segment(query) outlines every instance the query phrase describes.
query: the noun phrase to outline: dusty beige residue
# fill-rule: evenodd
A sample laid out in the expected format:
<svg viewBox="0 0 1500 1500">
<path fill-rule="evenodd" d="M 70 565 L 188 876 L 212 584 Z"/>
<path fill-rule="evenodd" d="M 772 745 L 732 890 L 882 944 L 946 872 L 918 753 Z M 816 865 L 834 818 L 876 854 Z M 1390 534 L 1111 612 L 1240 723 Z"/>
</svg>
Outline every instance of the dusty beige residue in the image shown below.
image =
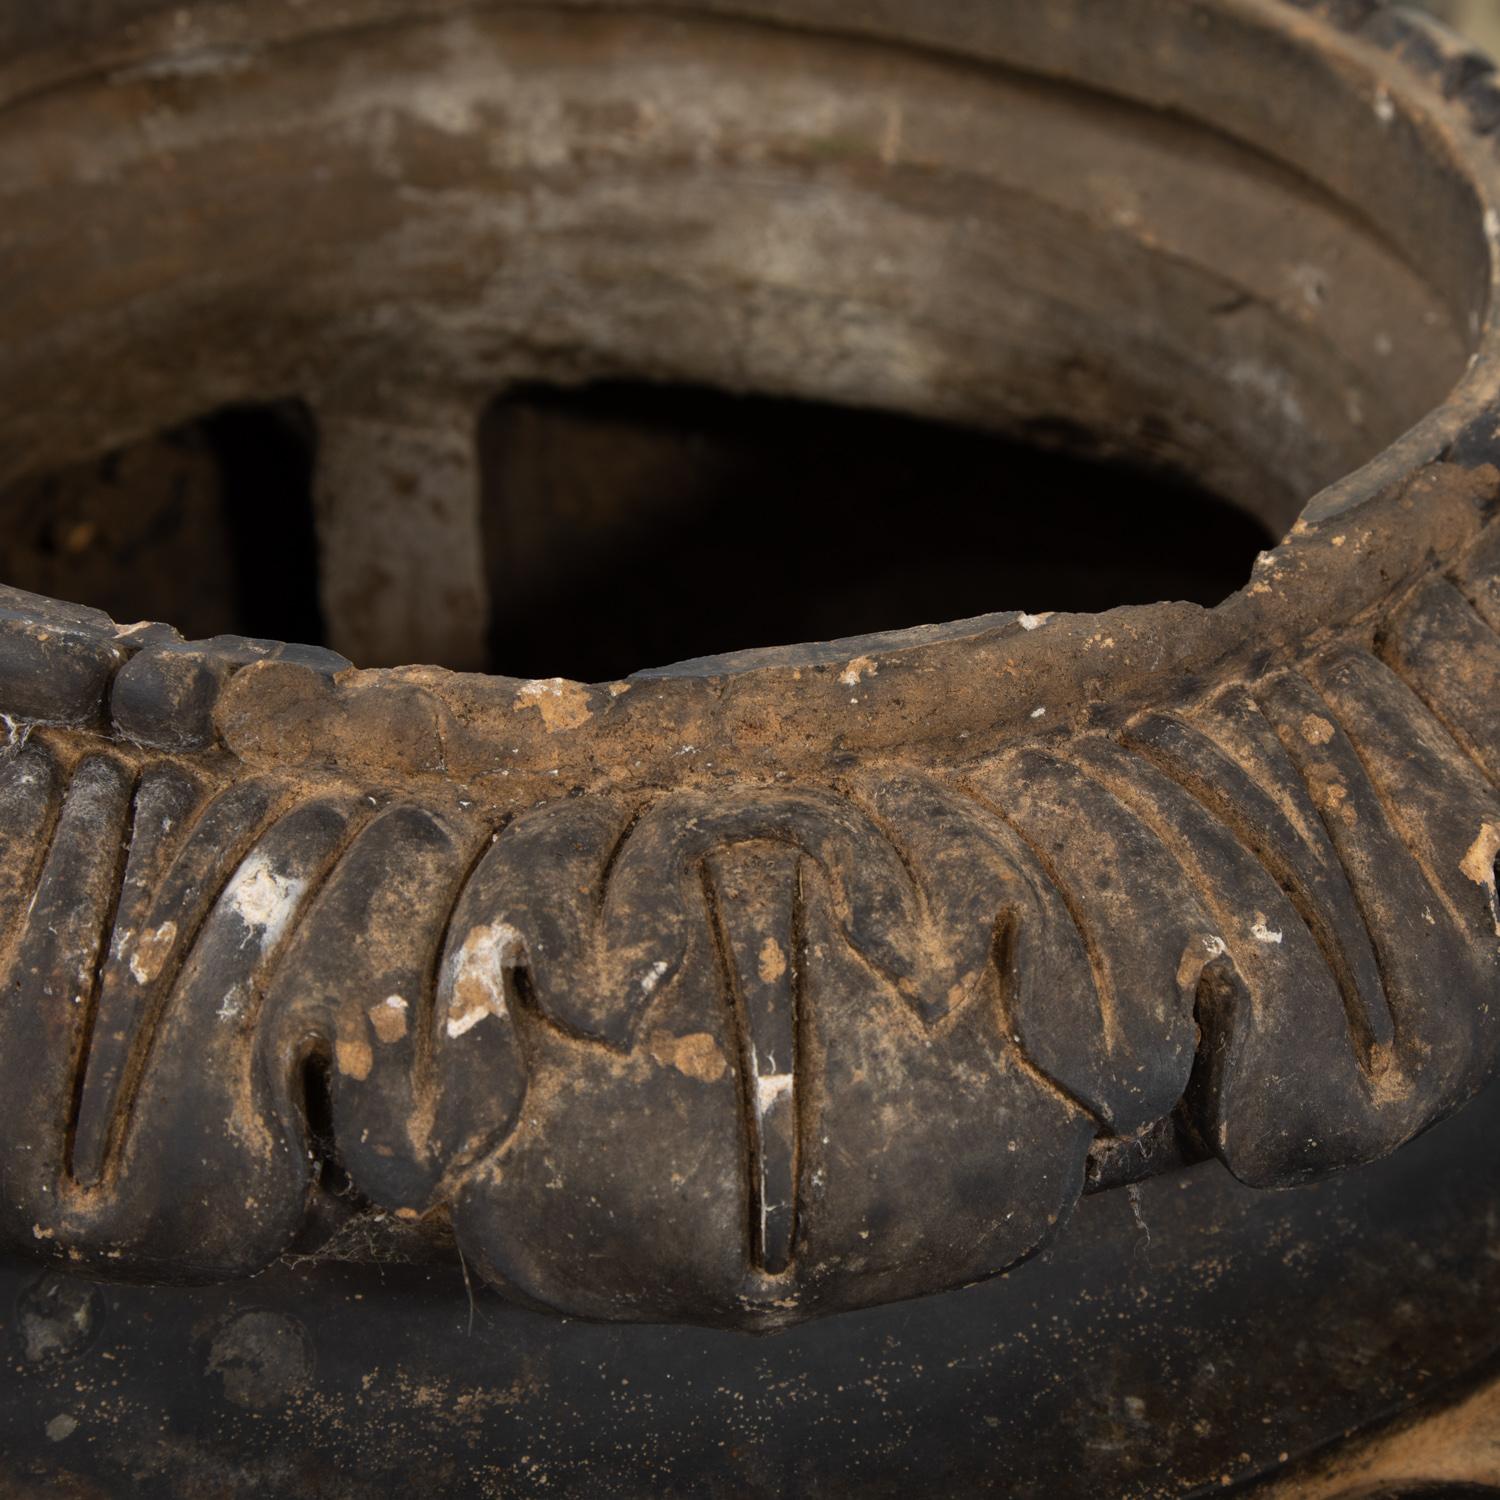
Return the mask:
<svg viewBox="0 0 1500 1500">
<path fill-rule="evenodd" d="M 841 673 L 839 679 L 840 683 L 850 687 L 857 686 L 865 675 L 875 675 L 878 670 L 877 664 L 868 656 L 860 656 L 850 661 Z"/>
<path fill-rule="evenodd" d="M 367 1013 L 375 1034 L 382 1043 L 394 1043 L 406 1035 L 408 1004 L 400 995 L 391 995 L 369 1008 Z"/>
<path fill-rule="evenodd" d="M 339 1072 L 345 1076 L 361 1081 L 367 1078 L 372 1068 L 373 1056 L 371 1046 L 362 1039 L 337 1041 L 335 1051 L 336 1065 Z"/>
<path fill-rule="evenodd" d="M 758 957 L 758 973 L 762 983 L 773 984 L 780 980 L 787 970 L 786 956 L 775 939 L 768 936 L 761 947 Z"/>
<path fill-rule="evenodd" d="M 1187 944 L 1180 960 L 1176 976 L 1177 985 L 1180 991 L 1187 992 L 1195 988 L 1206 966 L 1228 951 L 1223 939 L 1213 934 L 1201 933 L 1195 935 Z"/>
<path fill-rule="evenodd" d="M 657 1036 L 650 1044 L 651 1055 L 659 1065 L 672 1067 L 698 1082 L 711 1083 L 720 1078 L 726 1070 L 726 1062 L 714 1038 L 709 1033 L 699 1032 L 677 1037 Z"/>
<path fill-rule="evenodd" d="M 518 689 L 513 707 L 516 712 L 533 707 L 539 711 L 548 732 L 579 728 L 592 717 L 588 690 L 580 683 L 562 678 L 527 681 Z"/>
<path fill-rule="evenodd" d="M 1408 1101 L 1413 1092 L 1412 1081 L 1401 1067 L 1397 1056 L 1390 1044 L 1381 1044 L 1372 1049 L 1369 1067 L 1369 1082 L 1371 1101 L 1378 1108 L 1398 1107 Z"/>
<path fill-rule="evenodd" d="M 1500 856 L 1500 824 L 1485 823 L 1481 826 L 1478 835 L 1460 863 L 1460 868 L 1463 874 L 1488 892 L 1497 936 L 1500 936 L 1500 908 L 1497 904 L 1497 896 L 1495 872 L 1497 856 Z"/>
</svg>

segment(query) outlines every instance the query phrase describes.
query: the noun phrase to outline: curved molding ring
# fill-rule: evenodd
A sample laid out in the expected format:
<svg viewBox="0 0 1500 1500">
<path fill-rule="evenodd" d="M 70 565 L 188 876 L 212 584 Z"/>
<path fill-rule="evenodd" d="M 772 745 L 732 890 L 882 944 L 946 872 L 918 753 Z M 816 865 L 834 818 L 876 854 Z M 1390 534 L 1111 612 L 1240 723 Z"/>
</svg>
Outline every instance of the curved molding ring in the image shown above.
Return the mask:
<svg viewBox="0 0 1500 1500">
<path fill-rule="evenodd" d="M 1090 616 L 1006 614 L 953 626 L 705 660 L 597 686 L 403 669 L 359 671 L 334 651 L 233 638 L 198 641 L 7 589 L 0 598 L 0 703 L 11 738 L 0 762 L 0 1093 L 14 1102 L 4 1142 L 0 1242 L 125 1277 L 180 1279 L 250 1277 L 302 1241 L 320 1178 L 337 1171 L 370 1212 L 456 1239 L 471 1269 L 533 1304 L 584 1317 L 765 1327 L 969 1283 L 1012 1267 L 1054 1236 L 1080 1196 L 1213 1155 L 1253 1187 L 1287 1187 L 1380 1158 L 1462 1105 L 1500 1064 L 1500 529 L 1499 334 L 1489 296 L 1500 238 L 1499 89 L 1488 67 L 1435 32 L 1377 6 L 1238 0 L 1223 12 L 1367 85 L 1390 129 L 1440 144 L 1475 208 L 1487 270 L 1473 362 L 1448 401 L 1372 461 L 1317 496 L 1242 592 L 1212 611 L 1173 603 Z M 156 53 L 165 23 L 148 15 L 90 59 L 101 70 Z M 0 73 L 8 97 L 63 84 L 38 47 Z M 197 45 L 237 26 L 245 8 L 203 6 Z M 268 6 L 259 24 L 313 25 L 299 7 Z M 1034 32 L 1028 66 L 1046 72 L 1048 35 Z M 787 5 L 802 25 L 819 25 L 819 4 Z"/>
</svg>

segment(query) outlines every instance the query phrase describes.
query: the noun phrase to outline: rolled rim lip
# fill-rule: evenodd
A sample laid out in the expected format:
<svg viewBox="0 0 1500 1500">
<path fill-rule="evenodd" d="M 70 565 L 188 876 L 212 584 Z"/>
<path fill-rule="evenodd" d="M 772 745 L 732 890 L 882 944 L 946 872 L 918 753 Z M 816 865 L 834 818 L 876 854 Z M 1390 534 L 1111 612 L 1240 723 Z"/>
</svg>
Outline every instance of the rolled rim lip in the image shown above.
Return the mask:
<svg viewBox="0 0 1500 1500">
<path fill-rule="evenodd" d="M 1462 90 L 1447 95 L 1412 62 L 1326 18 L 1307 13 L 1314 0 L 1227 0 L 1290 34 L 1342 47 L 1341 64 L 1387 91 L 1392 101 L 1441 140 L 1449 162 L 1473 193 L 1489 269 L 1486 298 L 1468 367 L 1438 406 L 1368 460 L 1309 497 L 1289 533 L 1260 559 L 1272 568 L 1292 558 L 1316 530 L 1382 500 L 1467 439 L 1477 454 L 1500 458 L 1500 134 L 1487 135 L 1468 116 Z M 221 1 L 188 11 L 171 7 L 146 13 L 85 44 L 21 52 L 13 64 L 0 63 L 0 110 L 74 82 L 131 71 L 161 58 L 231 57 L 249 47 L 282 46 L 412 18 L 410 0 L 362 0 L 328 24 L 294 0 L 269 0 L 253 39 L 245 34 L 245 7 Z M 870 634 L 731 650 L 639 668 L 621 682 L 592 684 L 556 676 L 541 682 L 618 696 L 623 685 L 685 680 L 722 688 L 726 681 L 774 673 L 778 693 L 793 699 L 809 690 L 803 676 L 877 653 L 898 655 L 902 665 L 926 672 L 952 672 L 947 648 L 998 640 L 1025 642 L 1034 621 L 1054 618 L 1044 598 L 965 619 L 895 627 Z M 1084 624 L 1147 619 L 1163 610 L 1173 611 L 1172 630 L 1214 636 L 1213 622 L 1249 610 L 1234 632 L 1253 631 L 1271 611 L 1254 600 L 1254 579 L 1214 607 L 1164 601 L 1060 618 Z M 523 694 L 538 682 L 498 672 L 469 673 L 415 663 L 382 669 L 352 666 L 340 676 L 369 680 L 444 677 L 476 679 Z M 638 7 L 627 0 L 615 10 L 653 9 L 691 20 L 698 15 L 766 22 L 767 14 L 737 2 Z M 420 20 L 438 20 L 470 11 L 514 9 L 507 0 L 421 0 Z M 1224 655 L 1205 639 L 1202 650 L 1181 649 L 1196 671 Z M 945 719 L 944 729 L 962 733 L 968 719 Z M 1441 24 L 1424 17 L 1423 24 L 1441 33 Z M 885 743 L 900 742 L 898 734 L 878 737 Z M 122 638 L 141 627 L 120 627 Z M 1476 50 L 1454 35 L 1454 45 Z M 612 706 L 628 713 L 628 700 Z"/>
</svg>

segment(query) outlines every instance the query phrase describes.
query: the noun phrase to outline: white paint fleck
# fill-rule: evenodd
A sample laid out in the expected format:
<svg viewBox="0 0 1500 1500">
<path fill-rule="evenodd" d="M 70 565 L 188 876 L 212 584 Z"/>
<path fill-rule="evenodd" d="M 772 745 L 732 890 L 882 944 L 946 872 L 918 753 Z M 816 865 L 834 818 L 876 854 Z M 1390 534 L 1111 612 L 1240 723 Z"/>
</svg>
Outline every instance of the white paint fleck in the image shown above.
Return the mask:
<svg viewBox="0 0 1500 1500">
<path fill-rule="evenodd" d="M 254 65 L 256 54 L 251 48 L 231 46 L 207 46 L 163 55 L 113 73 L 110 77 L 111 83 L 120 85 L 143 81 L 208 78 L 230 76 L 244 72 Z"/>
<path fill-rule="evenodd" d="M 1302 428 L 1306 425 L 1305 411 L 1295 389 L 1293 381 L 1287 371 L 1254 359 L 1243 358 L 1233 362 L 1225 372 L 1230 384 L 1260 402 L 1264 408 L 1276 414 L 1291 427 Z"/>
<path fill-rule="evenodd" d="M 63 1441 L 74 1433 L 79 1425 L 77 1419 L 69 1414 L 63 1413 L 55 1416 L 47 1422 L 45 1429 L 47 1437 L 54 1442 Z"/>
<path fill-rule="evenodd" d="M 1257 913 L 1256 918 L 1250 929 L 1251 936 L 1257 941 L 1264 944 L 1282 944 L 1284 933 L 1269 927 L 1263 914 Z"/>
<path fill-rule="evenodd" d="M 1290 268 L 1290 280 L 1309 308 L 1316 309 L 1324 305 L 1328 292 L 1328 273 L 1320 267 L 1310 264 L 1299 264 Z"/>
<path fill-rule="evenodd" d="M 1044 705 L 1031 710 L 1030 717 L 1034 720 L 1044 717 L 1047 711 Z"/>
<path fill-rule="evenodd" d="M 9 714 L 0 714 L 0 721 L 6 726 L 7 736 L 5 751 L 9 754 L 17 751 L 25 745 L 33 726 L 30 722 L 19 722 Z M 31 783 L 32 778 L 28 775 L 27 784 Z"/>
<path fill-rule="evenodd" d="M 788 1073 L 773 1073 L 771 1074 L 757 1074 L 755 1078 L 755 1107 L 758 1118 L 763 1120 L 778 1099 L 791 1093 L 795 1076 Z"/>
<path fill-rule="evenodd" d="M 169 920 L 156 928 L 142 934 L 133 951 L 129 961 L 131 975 L 137 984 L 146 985 L 159 974 L 166 956 L 175 941 L 178 929 L 175 921 Z"/>
<path fill-rule="evenodd" d="M 1212 959 L 1222 956 L 1227 952 L 1227 946 L 1221 937 L 1211 934 L 1204 934 L 1203 939 L 1204 947 L 1208 957 Z"/>
<path fill-rule="evenodd" d="M 456 136 L 475 133 L 483 125 L 483 119 L 473 100 L 464 97 L 460 91 L 435 80 L 407 91 L 404 102 L 410 115 L 426 125 L 442 133 Z"/>
<path fill-rule="evenodd" d="M 1051 617 L 1052 611 L 1047 611 L 1036 614 L 1031 614 L 1023 611 L 1018 614 L 1018 622 L 1024 630 L 1033 631 L 1039 628 Z"/>
<path fill-rule="evenodd" d="M 383 1004 L 390 1009 L 405 1012 L 408 1008 L 408 1003 L 403 997 L 398 994 L 393 994 L 385 998 Z"/>
<path fill-rule="evenodd" d="M 1377 88 L 1373 101 L 1373 111 L 1377 119 L 1383 125 L 1392 124 L 1396 117 L 1396 107 L 1386 87 L 1383 85 Z"/>
<path fill-rule="evenodd" d="M 657 960 L 640 979 L 640 987 L 643 993 L 648 996 L 652 994 L 669 969 L 669 963 L 664 960 Z"/>
<path fill-rule="evenodd" d="M 502 1018 L 508 1013 L 505 998 L 505 972 L 518 966 L 524 952 L 524 941 L 518 930 L 508 922 L 500 921 L 489 925 L 472 927 L 450 966 L 452 992 L 445 1029 L 449 1038 L 461 1037 L 488 1016 Z"/>
<path fill-rule="evenodd" d="M 279 874 L 261 852 L 251 854 L 241 865 L 226 890 L 224 898 L 247 928 L 245 943 L 256 935 L 263 950 L 273 947 L 283 934 L 306 888 L 306 880 Z"/>
</svg>

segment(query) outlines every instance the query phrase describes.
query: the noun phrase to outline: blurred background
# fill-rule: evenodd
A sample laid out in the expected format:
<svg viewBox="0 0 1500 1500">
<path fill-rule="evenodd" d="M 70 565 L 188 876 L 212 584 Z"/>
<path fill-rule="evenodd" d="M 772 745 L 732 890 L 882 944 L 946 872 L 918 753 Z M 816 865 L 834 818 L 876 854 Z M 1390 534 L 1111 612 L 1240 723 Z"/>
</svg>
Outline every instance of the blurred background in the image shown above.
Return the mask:
<svg viewBox="0 0 1500 1500">
<path fill-rule="evenodd" d="M 1420 6 L 1438 16 L 1450 25 L 1470 36 L 1493 53 L 1500 54 L 1500 0 L 1419 0 Z"/>
<path fill-rule="evenodd" d="M 1213 605 L 1244 583 L 1258 553 L 1277 541 L 1261 521 L 1198 486 L 1190 476 L 1091 460 L 1088 434 L 1055 422 L 1017 439 L 881 412 L 638 382 L 512 389 L 492 402 L 477 432 L 491 667 L 518 675 L 610 681 L 643 666 L 755 645 L 838 637 L 1013 608 L 1091 611 L 1170 598 Z M 0 580 L 107 610 L 118 619 L 166 618 L 192 638 L 229 632 L 309 642 L 325 640 L 314 510 L 318 434 L 311 412 L 295 400 L 225 409 L 70 469 L 0 486 Z M 1500 59 L 1500 0 L 1419 0 L 1423 7 Z M 923 546 L 909 546 L 912 514 L 924 516 Z"/>
</svg>

